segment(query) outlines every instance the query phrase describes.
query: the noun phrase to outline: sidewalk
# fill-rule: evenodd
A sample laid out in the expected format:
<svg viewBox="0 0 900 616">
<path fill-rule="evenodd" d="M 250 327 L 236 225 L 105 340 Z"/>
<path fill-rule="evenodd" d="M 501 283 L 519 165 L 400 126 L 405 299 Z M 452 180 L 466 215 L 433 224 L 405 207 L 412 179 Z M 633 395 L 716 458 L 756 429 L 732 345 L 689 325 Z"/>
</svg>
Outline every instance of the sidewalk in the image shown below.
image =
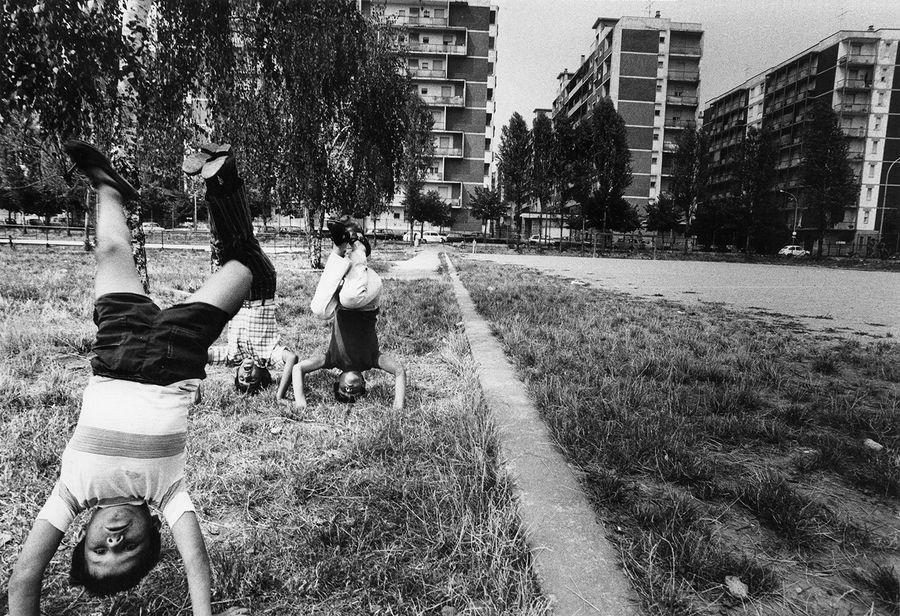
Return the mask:
<svg viewBox="0 0 900 616">
<path fill-rule="evenodd" d="M 477 364 L 479 381 L 499 434 L 501 463 L 511 479 L 539 584 L 543 593 L 550 599 L 555 616 L 579 616 L 593 614 L 608 616 L 632 616 L 638 614 L 638 600 L 620 567 L 618 554 L 606 537 L 606 531 L 585 495 L 529 396 L 525 385 L 518 377 L 486 321 L 480 316 L 448 257 L 444 255 L 465 326 L 465 330 L 473 358 Z M 402 271 L 413 271 L 412 264 Z"/>
</svg>

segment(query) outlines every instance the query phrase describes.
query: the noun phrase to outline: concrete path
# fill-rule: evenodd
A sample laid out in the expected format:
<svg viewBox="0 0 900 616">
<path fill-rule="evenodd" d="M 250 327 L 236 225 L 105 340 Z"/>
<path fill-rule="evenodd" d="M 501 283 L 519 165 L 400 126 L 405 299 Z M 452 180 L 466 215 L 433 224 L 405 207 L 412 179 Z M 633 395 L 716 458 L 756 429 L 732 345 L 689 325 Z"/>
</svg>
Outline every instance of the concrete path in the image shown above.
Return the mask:
<svg viewBox="0 0 900 616">
<path fill-rule="evenodd" d="M 466 258 L 532 267 L 546 273 L 583 280 L 597 288 L 621 291 L 644 297 L 660 297 L 687 303 L 700 301 L 719 302 L 741 309 L 774 312 L 792 316 L 811 329 L 835 330 L 839 333 L 900 337 L 900 273 L 801 266 L 712 262 L 569 257 L 552 255 L 466 254 Z"/>
<path fill-rule="evenodd" d="M 478 367 L 479 381 L 499 432 L 501 463 L 511 478 L 539 583 L 544 594 L 551 599 L 555 616 L 573 616 L 596 614 L 607 616 L 635 615 L 638 601 L 619 566 L 619 555 L 606 538 L 604 529 L 531 400 L 485 320 L 478 315 L 468 292 L 447 258 L 454 290 L 460 307 L 471 352 Z"/>
<path fill-rule="evenodd" d="M 411 280 L 423 278 L 428 278 L 436 276 L 440 263 L 439 255 L 441 250 L 439 246 L 430 246 L 426 245 L 419 248 L 415 256 L 407 260 L 395 262 L 392 268 L 384 277 L 403 280 Z"/>
</svg>

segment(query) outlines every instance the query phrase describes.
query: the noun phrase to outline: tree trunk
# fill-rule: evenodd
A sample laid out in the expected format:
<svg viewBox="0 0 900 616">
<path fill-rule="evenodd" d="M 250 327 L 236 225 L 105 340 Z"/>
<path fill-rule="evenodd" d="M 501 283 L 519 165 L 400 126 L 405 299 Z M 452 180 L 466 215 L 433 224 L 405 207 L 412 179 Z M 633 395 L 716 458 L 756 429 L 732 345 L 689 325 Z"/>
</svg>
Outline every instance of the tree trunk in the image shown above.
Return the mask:
<svg viewBox="0 0 900 616">
<path fill-rule="evenodd" d="M 129 79 L 123 78 L 119 82 L 117 87 L 120 105 L 119 137 L 128 162 L 133 166 L 137 140 L 137 94 Z M 147 268 L 145 237 L 141 225 L 141 209 L 139 203 L 126 203 L 124 208 L 126 221 L 131 232 L 133 258 L 145 292 L 150 293 L 150 283 Z M 143 44 L 143 30 L 146 26 L 148 14 L 153 0 L 127 0 L 122 20 L 122 35 L 138 56 Z"/>
</svg>

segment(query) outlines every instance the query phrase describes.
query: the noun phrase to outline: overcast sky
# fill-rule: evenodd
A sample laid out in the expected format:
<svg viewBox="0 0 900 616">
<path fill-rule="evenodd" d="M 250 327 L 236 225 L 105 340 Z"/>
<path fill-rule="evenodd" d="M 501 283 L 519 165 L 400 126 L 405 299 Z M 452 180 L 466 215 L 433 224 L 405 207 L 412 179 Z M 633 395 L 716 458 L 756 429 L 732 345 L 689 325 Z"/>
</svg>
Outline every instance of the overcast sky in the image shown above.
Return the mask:
<svg viewBox="0 0 900 616">
<path fill-rule="evenodd" d="M 592 26 L 597 17 L 646 16 L 649 8 L 674 21 L 700 22 L 704 30 L 704 50 L 701 62 L 701 105 L 770 66 L 794 55 L 841 29 L 900 28 L 900 0 L 653 0 L 492 0 L 499 7 L 497 48 L 498 54 L 495 126 L 499 137 L 500 127 L 506 124 L 514 111 L 520 112 L 530 124 L 534 107 L 550 108 L 556 93 L 557 75 L 565 68 L 576 70 L 581 55 L 589 52 L 593 34 Z"/>
</svg>

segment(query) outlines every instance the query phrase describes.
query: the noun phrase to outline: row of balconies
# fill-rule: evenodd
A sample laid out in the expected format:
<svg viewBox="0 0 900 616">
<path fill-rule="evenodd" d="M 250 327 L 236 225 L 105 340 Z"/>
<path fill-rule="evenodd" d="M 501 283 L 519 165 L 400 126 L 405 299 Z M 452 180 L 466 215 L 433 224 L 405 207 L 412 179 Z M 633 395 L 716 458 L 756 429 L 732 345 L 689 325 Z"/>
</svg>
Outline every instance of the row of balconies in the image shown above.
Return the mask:
<svg viewBox="0 0 900 616">
<path fill-rule="evenodd" d="M 464 107 L 464 96 L 458 95 L 452 95 L 448 96 L 440 95 L 433 95 L 419 94 L 420 98 L 428 105 L 439 105 L 455 107 Z"/>
<path fill-rule="evenodd" d="M 845 77 L 836 81 L 835 87 L 838 88 L 862 90 L 871 89 L 873 85 L 871 78 L 866 79 L 864 78 L 855 78 Z"/>
<path fill-rule="evenodd" d="M 805 79 L 813 75 L 811 68 L 805 68 L 796 73 L 791 72 L 777 78 L 770 84 L 767 89 L 769 93 L 774 93 L 790 85 L 793 85 L 800 80 Z"/>
<path fill-rule="evenodd" d="M 692 128 L 696 126 L 696 121 L 692 119 L 674 118 L 666 118 L 664 122 L 664 127 L 666 128 L 679 129 Z"/>
</svg>

